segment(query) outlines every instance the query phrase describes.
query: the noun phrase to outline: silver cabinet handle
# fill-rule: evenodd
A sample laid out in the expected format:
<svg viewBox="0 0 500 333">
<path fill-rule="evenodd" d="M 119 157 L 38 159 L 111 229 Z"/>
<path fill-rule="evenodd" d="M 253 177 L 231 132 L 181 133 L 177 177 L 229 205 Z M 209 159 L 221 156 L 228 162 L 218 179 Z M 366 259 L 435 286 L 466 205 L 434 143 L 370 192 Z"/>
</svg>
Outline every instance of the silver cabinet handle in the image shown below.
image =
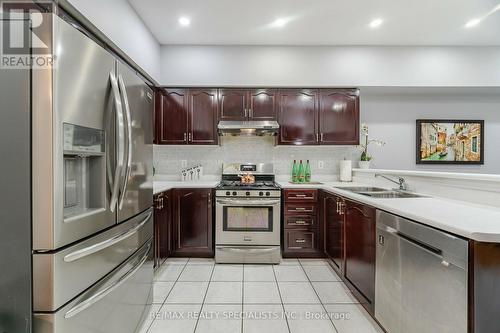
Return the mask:
<svg viewBox="0 0 500 333">
<path fill-rule="evenodd" d="M 253 118 L 253 109 L 249 109 L 249 118 Z"/>
<path fill-rule="evenodd" d="M 290 211 L 296 211 L 309 212 L 313 212 L 313 210 L 309 209 L 309 210 L 304 207 L 296 207 L 292 210 Z"/>
<path fill-rule="evenodd" d="M 192 132 L 188 133 L 188 141 L 191 142 L 192 142 L 192 133 L 190 133 Z"/>
<path fill-rule="evenodd" d="M 72 308 L 65 313 L 64 318 L 67 319 L 71 318 L 90 307 L 105 297 L 119 287 L 124 283 L 137 271 L 138 271 L 148 258 L 149 251 L 151 247 L 151 240 L 148 244 L 147 249 L 145 253 L 138 263 L 131 268 L 126 274 L 121 277 L 117 281 L 103 289 Z"/>
<path fill-rule="evenodd" d="M 152 211 L 150 211 L 147 216 L 142 222 L 128 230 L 123 233 L 85 248 L 76 251 L 66 255 L 64 258 L 64 262 L 72 262 L 100 251 L 120 242 L 128 238 L 134 234 L 146 224 L 152 215 Z"/>
<path fill-rule="evenodd" d="M 184 133 L 184 141 L 187 142 L 187 133 Z"/>
<path fill-rule="evenodd" d="M 112 90 L 116 111 L 116 121 L 117 129 L 116 134 L 117 150 L 115 174 L 112 183 L 112 189 L 110 203 L 110 211 L 113 212 L 116 208 L 118 200 L 118 196 L 120 179 L 120 174 L 122 173 L 124 156 L 123 146 L 124 138 L 124 127 L 123 112 L 119 89 L 117 80 L 115 75 L 110 71 L 110 79 Z"/>
<path fill-rule="evenodd" d="M 320 133 L 320 141 L 323 142 L 323 133 Z"/>
<path fill-rule="evenodd" d="M 123 77 L 119 74 L 118 81 L 119 85 L 122 95 L 124 103 L 125 109 L 125 116 L 126 132 L 127 134 L 126 139 L 127 147 L 125 156 L 126 160 L 126 166 L 122 173 L 123 173 L 123 181 L 119 203 L 119 209 L 122 209 L 123 205 L 124 198 L 127 190 L 128 180 L 130 175 L 132 155 L 132 135 L 131 116 L 129 102 L 125 84 L 124 85 Z"/>
<path fill-rule="evenodd" d="M 247 118 L 248 116 L 248 110 L 246 109 L 244 109 L 244 117 Z"/>
<path fill-rule="evenodd" d="M 295 242 L 298 243 L 304 243 L 307 241 L 304 239 L 296 239 Z"/>
<path fill-rule="evenodd" d="M 316 141 L 319 142 L 319 135 L 320 134 L 316 133 Z"/>
<path fill-rule="evenodd" d="M 307 224 L 307 221 L 301 220 L 296 220 L 295 223 L 296 224 L 304 225 Z"/>
<path fill-rule="evenodd" d="M 297 194 L 294 196 L 299 197 L 301 197 L 304 198 L 308 196 L 304 194 Z"/>
</svg>

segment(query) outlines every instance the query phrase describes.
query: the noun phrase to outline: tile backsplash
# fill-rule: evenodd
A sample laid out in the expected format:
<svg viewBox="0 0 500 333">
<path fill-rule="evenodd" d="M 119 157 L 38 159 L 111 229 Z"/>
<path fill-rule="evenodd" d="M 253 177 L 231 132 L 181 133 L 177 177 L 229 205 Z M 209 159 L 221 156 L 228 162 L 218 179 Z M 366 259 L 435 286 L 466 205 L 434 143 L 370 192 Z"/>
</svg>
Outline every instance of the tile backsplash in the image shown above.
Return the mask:
<svg viewBox="0 0 500 333">
<path fill-rule="evenodd" d="M 222 163 L 239 162 L 273 162 L 276 175 L 290 175 L 293 160 L 310 160 L 313 179 L 315 175 L 325 176 L 338 174 L 338 167 L 339 161 L 345 158 L 355 161 L 359 159 L 359 151 L 353 146 L 274 146 L 275 137 L 233 137 L 228 136 L 220 138 L 221 146 L 154 145 L 154 165 L 157 175 L 178 175 L 182 167 L 182 160 L 186 160 L 187 166 L 202 164 L 205 175 L 221 175 Z M 323 169 L 318 168 L 320 161 L 323 161 Z"/>
</svg>

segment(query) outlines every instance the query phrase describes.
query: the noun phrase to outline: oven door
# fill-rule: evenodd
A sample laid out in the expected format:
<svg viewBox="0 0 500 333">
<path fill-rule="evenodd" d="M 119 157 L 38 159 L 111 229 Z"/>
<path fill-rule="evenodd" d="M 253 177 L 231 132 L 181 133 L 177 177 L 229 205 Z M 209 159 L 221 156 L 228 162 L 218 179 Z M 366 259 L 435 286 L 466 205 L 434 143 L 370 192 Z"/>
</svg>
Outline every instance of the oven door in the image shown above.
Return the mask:
<svg viewBox="0 0 500 333">
<path fill-rule="evenodd" d="M 216 203 L 216 245 L 280 245 L 280 211 L 281 207 L 280 198 L 258 199 L 234 198 L 217 198 Z"/>
</svg>

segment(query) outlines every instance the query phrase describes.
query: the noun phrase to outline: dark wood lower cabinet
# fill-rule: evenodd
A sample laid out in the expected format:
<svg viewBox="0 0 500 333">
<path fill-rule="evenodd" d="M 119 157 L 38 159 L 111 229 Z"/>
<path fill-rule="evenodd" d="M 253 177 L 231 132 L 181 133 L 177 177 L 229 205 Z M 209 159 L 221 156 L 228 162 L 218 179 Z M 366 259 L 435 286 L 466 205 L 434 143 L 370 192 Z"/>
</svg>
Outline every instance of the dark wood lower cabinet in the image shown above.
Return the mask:
<svg viewBox="0 0 500 333">
<path fill-rule="evenodd" d="M 333 267 L 339 275 L 343 275 L 344 271 L 345 252 L 344 249 L 345 242 L 344 225 L 344 217 L 341 210 L 344 201 L 340 197 L 326 193 L 323 196 L 323 205 L 321 208 L 321 213 L 323 217 L 323 221 L 325 232 L 325 252 L 332 262 L 333 263 Z"/>
<path fill-rule="evenodd" d="M 376 242 L 376 210 L 371 207 L 345 199 L 345 205 L 343 209 L 343 214 L 345 214 L 345 262 L 344 275 L 346 280 L 355 288 L 354 293 L 359 292 L 367 302 L 362 302 L 365 307 L 373 313 L 375 296 L 375 276 Z"/>
<path fill-rule="evenodd" d="M 172 252 L 172 256 L 213 257 L 214 253 L 213 242 L 212 193 L 212 189 L 174 189 L 173 194 L 173 212 L 172 216 L 173 222 L 174 247 Z"/>
<path fill-rule="evenodd" d="M 154 216 L 154 266 L 157 267 L 171 254 L 172 246 L 172 239 L 171 234 L 172 230 L 171 217 L 171 191 L 165 191 L 154 196 L 154 207 L 155 211 Z"/>
<path fill-rule="evenodd" d="M 324 257 L 323 246 L 323 233 L 321 221 L 318 218 L 318 190 L 312 189 L 284 189 L 283 228 L 283 250 L 282 255 L 286 258 L 313 258 Z"/>
</svg>

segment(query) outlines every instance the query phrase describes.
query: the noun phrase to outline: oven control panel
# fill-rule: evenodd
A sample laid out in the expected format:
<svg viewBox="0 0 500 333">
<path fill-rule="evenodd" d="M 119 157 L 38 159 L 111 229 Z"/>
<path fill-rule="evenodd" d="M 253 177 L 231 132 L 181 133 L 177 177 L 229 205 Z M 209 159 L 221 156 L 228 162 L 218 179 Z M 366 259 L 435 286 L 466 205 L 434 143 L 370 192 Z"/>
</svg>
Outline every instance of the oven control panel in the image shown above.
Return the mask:
<svg viewBox="0 0 500 333">
<path fill-rule="evenodd" d="M 216 191 L 216 197 L 244 197 L 273 198 L 277 198 L 281 197 L 281 191 L 279 190 L 226 190 L 222 189 Z"/>
</svg>

